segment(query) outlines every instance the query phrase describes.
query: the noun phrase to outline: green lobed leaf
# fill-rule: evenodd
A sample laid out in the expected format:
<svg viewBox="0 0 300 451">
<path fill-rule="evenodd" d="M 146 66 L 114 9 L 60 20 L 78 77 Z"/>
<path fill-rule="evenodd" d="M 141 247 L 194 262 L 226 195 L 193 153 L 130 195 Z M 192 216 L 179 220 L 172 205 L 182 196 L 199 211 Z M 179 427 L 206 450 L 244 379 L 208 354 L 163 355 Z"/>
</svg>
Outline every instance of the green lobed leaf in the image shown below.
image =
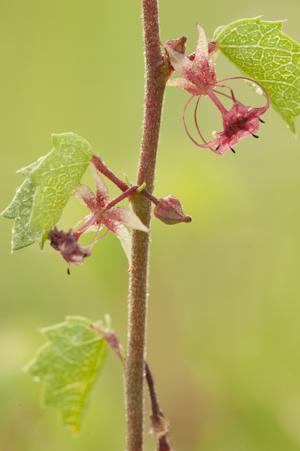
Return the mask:
<svg viewBox="0 0 300 451">
<path fill-rule="evenodd" d="M 31 220 L 31 224 L 45 230 L 52 229 L 61 216 L 62 211 L 82 177 L 92 156 L 92 149 L 88 142 L 74 133 L 66 133 L 52 136 L 54 148 L 49 154 L 44 157 L 40 163 L 31 173 L 31 180 L 37 187 Z"/>
<path fill-rule="evenodd" d="M 36 380 L 42 380 L 45 386 L 44 395 L 44 401 L 46 405 L 53 405 L 60 409 L 62 417 L 62 423 L 70 428 L 72 432 L 78 431 L 81 423 L 82 415 L 86 407 L 88 397 L 105 358 L 107 349 L 106 341 L 99 335 L 88 319 L 81 317 L 70 316 L 62 323 L 41 329 L 41 331 L 47 340 L 46 344 L 39 349 L 34 359 L 28 363 L 24 369 Z"/>
<path fill-rule="evenodd" d="M 12 251 L 20 249 L 30 245 L 39 240 L 42 240 L 43 234 L 43 230 L 30 224 L 30 219 L 32 211 L 36 189 L 36 185 L 31 181 L 30 176 L 31 171 L 40 163 L 36 162 L 29 166 L 18 171 L 23 173 L 25 180 L 22 185 L 18 188 L 11 204 L 0 214 L 7 218 L 15 219 L 12 231 L 12 241 L 11 243 Z"/>
<path fill-rule="evenodd" d="M 85 171 L 92 156 L 92 150 L 88 142 L 74 133 L 67 133 L 58 135 L 52 135 L 54 149 L 47 155 L 29 166 L 18 171 L 23 173 L 25 181 L 18 189 L 11 203 L 1 214 L 6 218 L 15 219 L 14 226 L 12 230 L 12 251 L 20 249 L 30 245 L 39 240 L 42 249 L 47 237 L 47 231 L 53 228 L 60 217 L 63 209 Z"/>
<path fill-rule="evenodd" d="M 260 17 L 250 19 L 245 19 L 234 22 L 226 26 L 219 27 L 214 34 L 214 39 L 218 47 L 242 72 L 258 82 L 267 90 L 272 105 L 287 123 L 293 133 L 295 133 L 295 127 L 294 118 L 300 114 L 300 44 L 289 37 L 281 31 L 283 23 L 283 21 L 273 22 L 262 21 Z"/>
</svg>

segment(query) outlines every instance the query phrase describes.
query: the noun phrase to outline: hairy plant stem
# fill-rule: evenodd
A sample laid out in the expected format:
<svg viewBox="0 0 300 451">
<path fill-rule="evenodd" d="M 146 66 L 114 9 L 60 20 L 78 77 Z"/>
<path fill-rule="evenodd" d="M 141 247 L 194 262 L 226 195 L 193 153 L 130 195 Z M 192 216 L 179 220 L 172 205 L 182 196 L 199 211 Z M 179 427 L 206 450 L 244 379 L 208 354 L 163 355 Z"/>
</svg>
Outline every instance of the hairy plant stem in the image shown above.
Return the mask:
<svg viewBox="0 0 300 451">
<path fill-rule="evenodd" d="M 143 445 L 144 401 L 143 390 L 146 329 L 148 276 L 149 244 L 150 238 L 148 233 L 132 230 L 132 261 L 130 275 L 130 285 L 127 359 L 125 367 L 125 389 L 127 424 L 127 451 L 142 451 Z M 137 180 L 137 185 L 141 185 L 145 182 L 149 193 L 152 194 L 154 187 L 156 160 L 164 92 L 166 82 L 168 77 L 161 54 L 160 47 L 157 0 L 142 0 L 143 21 L 146 71 L 146 85 L 143 134 Z M 133 210 L 147 227 L 150 227 L 151 201 L 137 192 L 132 201 Z"/>
</svg>

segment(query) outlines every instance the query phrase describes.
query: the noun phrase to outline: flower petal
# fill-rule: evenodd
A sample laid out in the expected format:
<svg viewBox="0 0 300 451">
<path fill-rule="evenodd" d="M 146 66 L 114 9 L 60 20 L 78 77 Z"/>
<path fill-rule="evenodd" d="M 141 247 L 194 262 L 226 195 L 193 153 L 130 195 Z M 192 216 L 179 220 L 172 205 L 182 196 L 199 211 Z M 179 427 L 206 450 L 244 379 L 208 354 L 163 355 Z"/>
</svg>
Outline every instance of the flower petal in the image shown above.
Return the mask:
<svg viewBox="0 0 300 451">
<path fill-rule="evenodd" d="M 131 234 L 128 230 L 123 224 L 116 222 L 115 222 L 113 231 L 120 240 L 124 251 L 127 257 L 129 264 L 131 264 L 131 253 L 132 241 Z"/>
<path fill-rule="evenodd" d="M 90 188 L 85 185 L 81 184 L 79 184 L 75 189 L 73 195 L 91 211 L 94 212 L 96 209 L 96 200 L 95 195 Z"/>
<path fill-rule="evenodd" d="M 190 94 L 195 95 L 199 94 L 199 88 L 197 88 L 194 84 L 182 77 L 172 77 L 174 78 L 170 78 L 167 83 L 167 86 L 172 86 L 184 89 L 185 90 L 190 93 Z"/>
<path fill-rule="evenodd" d="M 97 207 L 100 208 L 104 208 L 107 204 L 109 201 L 109 192 L 107 187 L 100 175 L 94 164 L 90 161 L 89 163 L 93 174 L 95 187 L 96 189 L 96 197 Z"/>
<path fill-rule="evenodd" d="M 109 226 L 106 222 L 110 223 L 110 221 L 117 222 L 121 223 L 133 229 L 138 230 L 149 233 L 149 229 L 145 226 L 134 212 L 130 210 L 123 207 L 117 207 L 111 209 L 102 214 L 104 224 L 111 230 L 115 233 Z"/>
<path fill-rule="evenodd" d="M 142 231 L 148 233 L 149 231 L 147 227 L 143 225 L 139 218 L 130 210 L 126 209 L 122 207 L 116 207 L 105 212 L 101 215 L 103 223 L 106 227 L 114 233 L 120 240 L 123 248 L 127 256 L 129 263 L 131 258 L 131 234 L 125 226 L 124 224 L 134 229 Z"/>
<path fill-rule="evenodd" d="M 175 50 L 169 45 L 163 42 L 162 45 L 165 49 L 169 55 L 170 61 L 173 67 L 181 77 L 188 79 L 192 84 L 193 82 L 196 86 L 198 81 L 195 71 L 195 66 L 193 62 L 185 55 Z"/>
<path fill-rule="evenodd" d="M 200 67 L 200 68 L 207 62 L 208 58 L 208 42 L 204 31 L 202 27 L 197 23 L 196 24 L 198 31 L 198 38 L 195 51 L 195 60 L 196 66 Z"/>
<path fill-rule="evenodd" d="M 215 73 L 214 64 L 215 55 L 209 54 L 208 49 L 208 42 L 204 31 L 202 27 L 197 23 L 196 24 L 198 31 L 198 38 L 195 51 L 195 57 L 196 71 L 197 75 L 202 81 L 203 85 L 214 85 L 217 81 Z"/>
</svg>

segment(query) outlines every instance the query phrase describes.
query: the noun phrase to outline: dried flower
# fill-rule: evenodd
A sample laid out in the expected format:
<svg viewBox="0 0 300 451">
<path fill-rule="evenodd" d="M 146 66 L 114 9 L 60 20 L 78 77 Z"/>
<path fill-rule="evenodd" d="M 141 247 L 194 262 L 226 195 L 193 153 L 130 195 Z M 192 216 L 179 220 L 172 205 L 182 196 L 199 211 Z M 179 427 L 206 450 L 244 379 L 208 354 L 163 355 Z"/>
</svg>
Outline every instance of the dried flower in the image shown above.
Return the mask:
<svg viewBox="0 0 300 451">
<path fill-rule="evenodd" d="M 74 236 L 74 230 L 70 228 L 69 232 L 59 231 L 56 227 L 48 233 L 48 238 L 50 241 L 50 245 L 56 250 L 54 251 L 60 252 L 62 257 L 68 262 L 68 273 L 70 274 L 69 270 L 70 264 L 81 265 L 86 257 L 91 256 L 91 251 L 84 246 L 80 246 L 77 242 L 79 236 Z"/>
</svg>

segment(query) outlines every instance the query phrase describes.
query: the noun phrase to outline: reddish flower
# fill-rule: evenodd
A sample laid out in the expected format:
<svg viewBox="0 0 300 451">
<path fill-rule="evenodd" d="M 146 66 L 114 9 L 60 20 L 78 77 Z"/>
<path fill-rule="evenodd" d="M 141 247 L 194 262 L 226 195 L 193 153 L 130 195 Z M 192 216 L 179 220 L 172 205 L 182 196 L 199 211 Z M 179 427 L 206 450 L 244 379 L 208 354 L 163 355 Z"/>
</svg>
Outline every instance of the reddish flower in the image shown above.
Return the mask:
<svg viewBox="0 0 300 451">
<path fill-rule="evenodd" d="M 267 92 L 260 84 L 253 80 L 243 77 L 235 77 L 217 81 L 214 68 L 214 61 L 216 56 L 215 47 L 208 44 L 204 31 L 197 22 L 198 34 L 198 38 L 195 53 L 189 56 L 182 54 L 182 47 L 178 49 L 172 44 L 176 41 L 169 41 L 162 44 L 166 51 L 171 65 L 177 72 L 180 76 L 169 79 L 168 85 L 182 88 L 192 95 L 185 107 L 183 113 L 183 120 L 185 129 L 189 137 L 197 146 L 210 149 L 217 154 L 223 155 L 227 150 L 231 149 L 240 139 L 252 134 L 255 138 L 259 127 L 260 116 L 265 113 L 269 106 L 269 98 Z M 214 132 L 214 140 L 206 142 L 199 129 L 196 116 L 199 101 L 202 95 L 209 96 L 221 112 L 223 121 L 224 130 L 218 133 Z M 235 99 L 234 95 L 230 87 L 221 83 L 236 79 L 242 79 L 258 85 L 265 94 L 267 99 L 266 106 L 261 108 L 254 108 L 245 106 Z M 188 131 L 185 120 L 185 114 L 187 107 L 195 96 L 199 97 L 197 101 L 194 115 L 196 127 L 200 137 L 205 144 L 200 144 L 194 140 Z M 233 106 L 228 112 L 217 97 L 216 94 L 225 96 L 233 101 Z M 216 90 L 216 88 L 226 88 L 230 90 L 231 94 L 230 96 Z"/>
<path fill-rule="evenodd" d="M 122 207 L 109 208 L 109 192 L 94 164 L 90 161 L 90 166 L 93 173 L 96 192 L 95 195 L 90 188 L 84 185 L 79 185 L 74 193 L 75 197 L 88 207 L 91 213 L 85 217 L 86 221 L 79 229 L 74 232 L 75 236 L 91 232 L 96 232 L 95 240 L 91 243 L 90 250 L 99 239 L 97 238 L 100 231 L 105 225 L 110 232 L 111 231 L 119 238 L 129 261 L 131 256 L 131 234 L 125 226 L 148 233 L 149 231 L 147 227 L 143 225 L 141 221 L 133 211 Z"/>
<path fill-rule="evenodd" d="M 132 211 L 122 207 L 109 208 L 121 200 L 118 198 L 109 203 L 109 194 L 106 186 L 93 163 L 89 162 L 93 173 L 96 191 L 95 195 L 90 188 L 84 185 L 79 185 L 73 194 L 85 205 L 89 208 L 90 213 L 86 216 L 68 232 L 58 231 L 56 227 L 48 233 L 48 238 L 51 242 L 51 246 L 58 252 L 60 252 L 62 256 L 68 263 L 68 274 L 69 272 L 70 264 L 81 265 L 86 257 L 91 256 L 91 250 L 95 243 L 99 241 L 106 236 L 109 230 L 116 234 L 120 241 L 129 261 L 131 256 L 131 235 L 126 226 L 148 233 L 148 228 L 144 226 L 138 217 Z M 96 234 L 94 239 L 88 247 L 81 246 L 77 243 L 81 235 L 94 231 Z M 99 232 L 105 226 L 107 227 L 107 231 L 102 237 L 98 238 Z M 84 224 L 75 231 L 75 227 L 85 219 Z"/>
</svg>

